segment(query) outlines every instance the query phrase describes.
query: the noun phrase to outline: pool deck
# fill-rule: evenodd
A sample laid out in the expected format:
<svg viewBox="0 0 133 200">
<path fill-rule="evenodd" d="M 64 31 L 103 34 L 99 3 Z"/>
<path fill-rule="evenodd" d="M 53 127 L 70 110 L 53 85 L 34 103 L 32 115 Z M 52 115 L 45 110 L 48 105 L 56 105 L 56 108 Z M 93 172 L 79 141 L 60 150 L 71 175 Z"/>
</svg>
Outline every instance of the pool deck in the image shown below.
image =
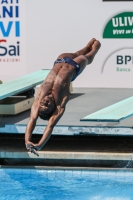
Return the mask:
<svg viewBox="0 0 133 200">
<path fill-rule="evenodd" d="M 81 122 L 80 119 L 91 113 L 118 102 L 127 98 L 133 96 L 133 89 L 100 89 L 78 88 L 74 88 L 73 92 L 70 96 L 70 100 L 67 105 L 65 113 L 57 125 L 50 139 L 40 152 L 38 157 L 26 151 L 24 143 L 24 130 L 28 121 L 30 111 L 24 112 L 15 116 L 0 116 L 0 139 L 1 143 L 0 148 L 0 165 L 16 165 L 57 166 L 102 167 L 124 168 L 126 167 L 133 168 L 133 129 L 133 117 L 128 118 L 119 122 Z M 46 122 L 40 119 L 36 122 L 38 128 L 33 135 L 33 141 L 37 142 L 41 136 L 43 130 L 46 125 Z M 14 131 L 14 127 L 17 127 L 17 132 Z"/>
</svg>

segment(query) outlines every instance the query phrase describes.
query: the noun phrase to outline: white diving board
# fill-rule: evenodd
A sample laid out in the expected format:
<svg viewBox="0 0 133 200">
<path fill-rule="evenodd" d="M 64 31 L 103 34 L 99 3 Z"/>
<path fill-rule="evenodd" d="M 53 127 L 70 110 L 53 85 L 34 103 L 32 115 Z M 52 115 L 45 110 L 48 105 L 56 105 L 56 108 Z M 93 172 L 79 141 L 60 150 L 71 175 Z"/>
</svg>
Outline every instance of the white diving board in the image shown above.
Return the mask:
<svg viewBox="0 0 133 200">
<path fill-rule="evenodd" d="M 98 122 L 96 121 L 103 122 L 118 122 L 125 119 L 130 117 L 133 116 L 133 97 L 131 97 L 116 103 L 112 105 L 98 111 L 88 115 L 85 117 L 79 120 L 82 121 L 89 121 Z"/>
<path fill-rule="evenodd" d="M 50 71 L 50 69 L 43 69 L 45 70 L 40 70 L 36 72 L 23 76 L 7 82 L 2 84 L 0 84 L 0 100 L 4 99 L 8 97 L 25 91 L 29 89 L 33 88 L 37 85 L 41 84 L 44 80 Z"/>
</svg>

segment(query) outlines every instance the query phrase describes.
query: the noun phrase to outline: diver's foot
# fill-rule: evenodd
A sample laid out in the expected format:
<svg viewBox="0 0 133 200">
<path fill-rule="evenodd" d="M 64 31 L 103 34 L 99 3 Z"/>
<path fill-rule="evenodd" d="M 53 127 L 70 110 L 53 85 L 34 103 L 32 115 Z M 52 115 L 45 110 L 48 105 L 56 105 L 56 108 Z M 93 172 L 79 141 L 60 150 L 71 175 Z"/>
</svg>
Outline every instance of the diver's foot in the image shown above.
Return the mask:
<svg viewBox="0 0 133 200">
<path fill-rule="evenodd" d="M 97 40 L 95 40 L 92 46 L 92 51 L 96 53 L 97 53 L 97 52 L 100 48 L 101 47 L 101 43 Z"/>
<path fill-rule="evenodd" d="M 93 40 L 92 43 L 91 49 L 87 55 L 86 53 L 86 56 L 88 60 L 88 64 L 91 64 L 96 54 L 100 48 L 101 47 L 101 43 L 97 40 Z"/>
<path fill-rule="evenodd" d="M 92 38 L 87 45 L 87 49 L 88 47 L 90 52 L 92 49 L 92 47 L 94 43 L 96 40 L 95 38 Z"/>
</svg>

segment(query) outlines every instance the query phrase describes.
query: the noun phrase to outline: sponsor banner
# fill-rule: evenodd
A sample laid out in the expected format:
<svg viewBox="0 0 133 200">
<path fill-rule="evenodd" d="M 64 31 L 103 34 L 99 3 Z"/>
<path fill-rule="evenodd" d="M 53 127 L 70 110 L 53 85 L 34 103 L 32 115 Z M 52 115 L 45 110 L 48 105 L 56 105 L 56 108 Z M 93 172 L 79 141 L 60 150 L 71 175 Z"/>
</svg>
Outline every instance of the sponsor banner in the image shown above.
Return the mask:
<svg viewBox="0 0 133 200">
<path fill-rule="evenodd" d="M 117 73 L 133 73 L 133 48 L 122 48 L 124 49 L 115 50 L 117 51 L 113 52 L 108 56 L 103 65 L 101 71 L 103 74 L 106 70 L 107 71 L 110 73 L 110 72 Z"/>
<path fill-rule="evenodd" d="M 108 51 L 108 55 L 104 60 L 101 69 L 101 73 L 105 79 L 106 80 L 105 76 L 106 77 L 108 77 L 108 87 L 129 87 L 129 88 L 133 87 L 132 81 L 133 73 L 133 46 L 128 46 L 129 44 L 129 40 L 133 38 L 133 12 L 124 12 L 118 14 L 114 16 L 109 20 L 105 26 L 103 33 L 103 39 L 111 39 L 107 41 L 109 45 L 110 42 L 114 43 L 114 51 L 112 47 L 110 51 L 109 53 Z M 117 39 L 122 39 L 120 43 L 117 43 L 119 42 L 115 40 Z"/>
<path fill-rule="evenodd" d="M 5 79 L 2 81 L 8 81 L 6 80 L 12 79 L 21 75 L 27 74 L 26 73 L 27 69 L 26 71 L 25 56 L 26 58 L 25 51 L 26 47 L 25 46 L 25 14 L 24 16 L 25 10 L 25 0 L 0 0 L 0 68 L 1 76 Z"/>
<path fill-rule="evenodd" d="M 111 53 L 110 54 L 105 60 L 101 69 L 101 73 L 105 79 L 105 80 L 108 79 L 107 84 L 109 84 L 108 87 L 112 87 L 121 88 L 121 87 L 126 88 L 126 87 L 131 88 L 133 87 L 133 83 L 132 79 L 133 75 L 133 48 L 121 48 L 123 49 L 119 49 Z"/>
<path fill-rule="evenodd" d="M 111 18 L 106 25 L 103 32 L 103 38 L 115 38 L 119 39 L 126 38 L 133 38 L 133 12 L 123 12 L 125 13 L 121 13 Z"/>
</svg>

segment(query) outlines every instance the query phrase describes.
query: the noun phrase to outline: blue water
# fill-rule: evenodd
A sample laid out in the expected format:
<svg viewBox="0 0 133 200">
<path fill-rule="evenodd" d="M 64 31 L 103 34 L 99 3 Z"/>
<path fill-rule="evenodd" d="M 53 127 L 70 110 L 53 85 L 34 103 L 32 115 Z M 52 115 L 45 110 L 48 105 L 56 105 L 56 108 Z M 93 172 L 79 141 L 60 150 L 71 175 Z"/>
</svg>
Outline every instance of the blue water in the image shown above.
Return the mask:
<svg viewBox="0 0 133 200">
<path fill-rule="evenodd" d="M 91 171 L 75 170 L 76 171 L 70 170 L 47 170 L 25 169 L 0 169 L 0 200 L 133 200 L 133 171 L 97 171 L 89 170 Z"/>
</svg>

